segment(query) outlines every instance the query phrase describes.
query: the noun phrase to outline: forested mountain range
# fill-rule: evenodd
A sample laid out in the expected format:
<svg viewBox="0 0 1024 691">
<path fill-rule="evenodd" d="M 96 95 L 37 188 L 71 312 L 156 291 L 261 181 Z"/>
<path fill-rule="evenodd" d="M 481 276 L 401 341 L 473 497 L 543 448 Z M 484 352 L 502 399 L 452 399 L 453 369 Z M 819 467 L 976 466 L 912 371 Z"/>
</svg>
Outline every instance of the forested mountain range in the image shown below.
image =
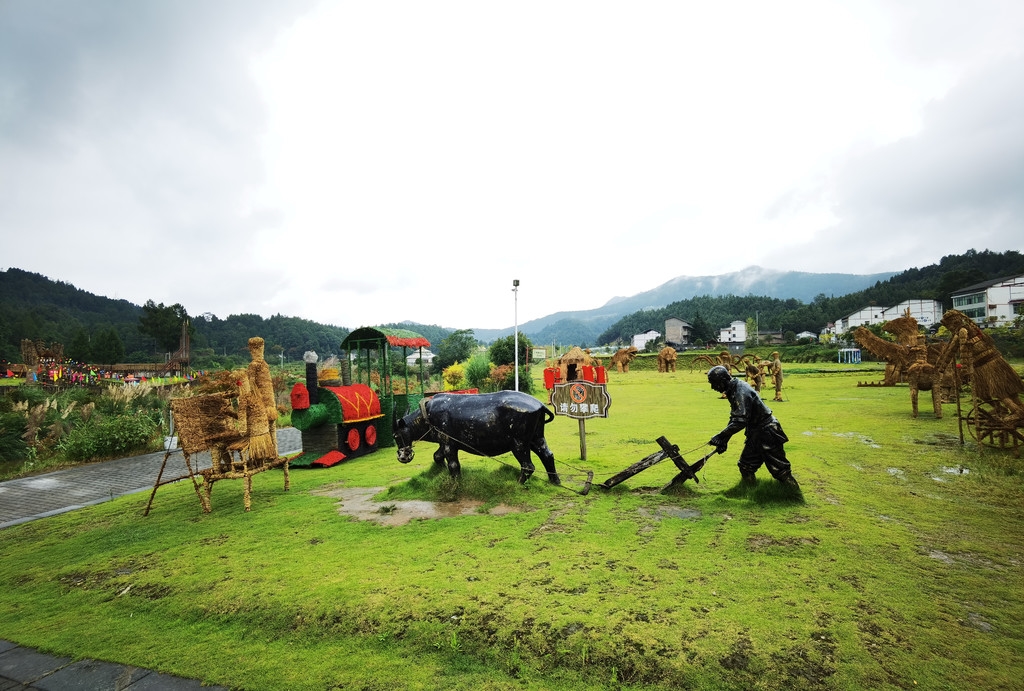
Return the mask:
<svg viewBox="0 0 1024 691">
<path fill-rule="evenodd" d="M 818 331 L 826 324 L 871 303 L 890 306 L 911 298 L 932 298 L 948 302 L 950 292 L 984 280 L 1024 274 L 1024 255 L 1018 252 L 973 251 L 944 257 L 938 264 L 909 269 L 855 292 L 840 294 L 822 291 L 810 299 L 710 293 L 679 299 L 658 307 L 649 302 L 658 289 L 612 303 L 653 305 L 650 309 L 633 310 L 597 332 L 594 322 L 575 317 L 576 313 L 560 313 L 535 321 L 540 327 L 529 330 L 526 323 L 519 327 L 534 343 L 587 346 L 626 341 L 634 334 L 652 329 L 663 332 L 665 318 L 677 317 L 697 326 L 703 324 L 712 333 L 734 320 L 758 316 L 760 329 L 778 331 Z M 138 329 L 145 309 L 124 300 L 97 296 L 60 281 L 12 267 L 0 273 L 0 358 L 20 363 L 20 343 L 23 338 L 63 343 L 68 356 L 100 362 L 103 358 L 90 358 L 88 350 L 115 341 L 121 350 L 120 362 L 159 362 L 168 348 Z M 283 356 L 290 360 L 299 359 L 307 349 L 323 355 L 336 354 L 349 329 L 278 314 L 267 319 L 255 314 L 232 315 L 222 320 L 210 314 L 191 317 L 193 354 L 207 358 L 247 358 L 246 342 L 250 336 L 259 335 L 267 341 L 267 359 Z M 435 348 L 453 329 L 409 322 L 382 325 L 414 330 L 427 338 Z M 717 281 L 715 290 L 744 289 L 756 285 L 749 276 L 736 282 Z M 497 337 L 481 330 L 474 335 L 485 343 Z M 771 280 L 782 282 L 786 277 L 774 276 Z"/>
<path fill-rule="evenodd" d="M 596 343 L 629 342 L 632 335 L 653 329 L 663 333 L 665 319 L 672 317 L 680 318 L 694 325 L 704 324 L 716 338 L 719 329 L 736 320 L 745 320 L 756 316 L 760 330 L 798 333 L 805 330 L 817 333 L 829 322 L 834 322 L 862 307 L 870 305 L 894 306 L 905 300 L 918 298 L 939 300 L 947 308 L 951 307 L 950 294 L 964 287 L 987 280 L 1009 276 L 1024 274 L 1024 255 L 1016 251 L 997 252 L 971 250 L 961 255 L 947 255 L 936 264 L 906 270 L 863 290 L 841 295 L 820 293 L 807 302 L 795 298 L 783 299 L 749 295 L 744 297 L 729 295 L 715 297 L 704 295 L 673 302 L 661 308 L 638 311 L 623 317 L 597 336 Z"/>
<path fill-rule="evenodd" d="M 785 299 L 794 298 L 808 303 L 819 293 L 837 296 L 859 291 L 891 277 L 895 273 L 859 274 L 817 273 L 773 270 L 752 265 L 740 271 L 714 276 L 678 276 L 650 290 L 628 297 L 615 297 L 600 307 L 587 310 L 559 312 L 520 324 L 520 330 L 538 343 L 587 344 L 603 343 L 599 335 L 618 321 L 636 312 L 659 309 L 675 302 L 697 296 L 713 297 L 739 295 L 751 295 Z M 493 330 L 475 329 L 478 339 L 488 341 L 511 334 L 511 328 Z"/>
</svg>

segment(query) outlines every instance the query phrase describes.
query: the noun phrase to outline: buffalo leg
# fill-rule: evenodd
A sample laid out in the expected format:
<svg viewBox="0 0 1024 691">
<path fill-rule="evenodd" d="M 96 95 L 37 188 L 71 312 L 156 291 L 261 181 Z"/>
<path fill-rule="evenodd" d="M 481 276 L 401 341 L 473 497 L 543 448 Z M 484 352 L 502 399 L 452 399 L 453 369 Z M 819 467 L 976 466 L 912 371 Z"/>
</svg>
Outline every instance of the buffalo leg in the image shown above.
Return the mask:
<svg viewBox="0 0 1024 691">
<path fill-rule="evenodd" d="M 444 448 L 440 446 L 435 451 L 433 455 L 433 459 L 436 464 L 444 466 L 447 465 Z"/>
<path fill-rule="evenodd" d="M 461 477 L 461 468 L 458 456 L 458 448 L 452 445 L 446 444 L 444 456 L 447 461 L 447 466 L 451 477 L 457 479 Z"/>
<path fill-rule="evenodd" d="M 517 442 L 512 449 L 512 453 L 519 463 L 521 467 L 521 472 L 518 481 L 521 484 L 525 483 L 532 475 L 535 470 L 530 454 L 530 449 L 525 445 Z"/>
<path fill-rule="evenodd" d="M 547 444 L 545 438 L 542 436 L 534 439 L 531 445 L 531 449 L 540 459 L 548 475 L 549 480 L 552 484 L 561 485 L 560 478 L 556 470 L 554 457 Z"/>
</svg>

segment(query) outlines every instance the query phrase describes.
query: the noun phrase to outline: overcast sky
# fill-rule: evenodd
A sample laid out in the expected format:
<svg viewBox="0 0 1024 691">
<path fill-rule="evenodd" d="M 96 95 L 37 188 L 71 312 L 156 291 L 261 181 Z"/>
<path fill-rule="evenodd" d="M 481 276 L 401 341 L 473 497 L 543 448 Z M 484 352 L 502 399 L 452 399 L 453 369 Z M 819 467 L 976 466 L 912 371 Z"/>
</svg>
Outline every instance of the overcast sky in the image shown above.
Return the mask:
<svg viewBox="0 0 1024 691">
<path fill-rule="evenodd" d="M 968 249 L 1024 250 L 1024 4 L 1017 0 L 661 2 L 291 2 L 263 0 L 0 0 L 0 269 L 17 266 L 110 298 L 183 304 L 190 314 L 284 314 L 352 328 L 404 320 L 462 328 L 503 328 L 558 311 L 596 308 L 614 296 L 640 293 L 679 275 L 718 275 L 751 266 L 817 272 L 870 273 L 924 266 Z"/>
</svg>

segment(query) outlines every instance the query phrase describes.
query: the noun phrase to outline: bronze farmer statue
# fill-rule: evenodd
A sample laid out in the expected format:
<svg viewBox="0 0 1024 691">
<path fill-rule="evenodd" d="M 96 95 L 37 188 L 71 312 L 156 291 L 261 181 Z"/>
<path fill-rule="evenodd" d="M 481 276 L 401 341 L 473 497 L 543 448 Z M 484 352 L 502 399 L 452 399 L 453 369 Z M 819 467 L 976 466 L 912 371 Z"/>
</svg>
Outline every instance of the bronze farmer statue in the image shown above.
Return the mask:
<svg viewBox="0 0 1024 691">
<path fill-rule="evenodd" d="M 707 377 L 712 389 L 723 394 L 729 400 L 731 411 L 728 426 L 708 441 L 721 454 L 727 450 L 729 438 L 745 427 L 745 442 L 738 463 L 743 482 L 756 483 L 755 472 L 764 464 L 775 479 L 784 484 L 798 486 L 783 448 L 788 439 L 781 426 L 755 390 L 744 381 L 734 378 L 726 367 L 719 365 L 708 370 Z"/>
</svg>

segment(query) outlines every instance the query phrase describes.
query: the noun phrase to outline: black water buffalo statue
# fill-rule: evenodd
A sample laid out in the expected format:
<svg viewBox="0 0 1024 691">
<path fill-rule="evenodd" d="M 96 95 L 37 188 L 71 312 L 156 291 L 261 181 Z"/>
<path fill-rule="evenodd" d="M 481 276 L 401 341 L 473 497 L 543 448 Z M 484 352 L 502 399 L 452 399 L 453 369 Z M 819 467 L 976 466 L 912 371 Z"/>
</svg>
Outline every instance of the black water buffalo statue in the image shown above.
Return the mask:
<svg viewBox="0 0 1024 691">
<path fill-rule="evenodd" d="M 419 409 L 394 422 L 394 435 L 398 448 L 398 460 L 404 464 L 413 460 L 412 442 L 427 441 L 438 443 L 439 447 L 434 454 L 435 463 L 446 464 L 452 477 L 460 475 L 459 450 L 482 456 L 494 457 L 511 451 L 521 466 L 519 482 L 524 483 L 535 471 L 530 455 L 531 451 L 539 457 L 552 484 L 561 484 L 555 465 L 554 457 L 544 438 L 544 425 L 554 419 L 554 414 L 534 397 L 520 392 L 504 391 L 490 394 L 439 394 L 421 400 Z"/>
</svg>

